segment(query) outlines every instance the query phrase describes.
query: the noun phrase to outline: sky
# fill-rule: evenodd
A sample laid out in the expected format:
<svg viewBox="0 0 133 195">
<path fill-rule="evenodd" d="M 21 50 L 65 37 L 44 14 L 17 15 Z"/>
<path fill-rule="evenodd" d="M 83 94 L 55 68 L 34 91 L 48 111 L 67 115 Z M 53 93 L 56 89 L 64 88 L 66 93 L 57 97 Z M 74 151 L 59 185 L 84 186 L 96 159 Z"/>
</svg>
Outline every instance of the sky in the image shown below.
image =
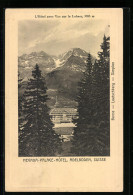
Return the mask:
<svg viewBox="0 0 133 195">
<path fill-rule="evenodd" d="M 97 53 L 100 49 L 100 45 L 103 39 L 104 34 L 109 36 L 109 24 L 107 20 L 79 20 L 81 19 L 70 20 L 64 19 L 66 20 L 47 20 L 41 19 L 43 20 L 24 20 L 19 22 L 18 27 L 18 54 L 19 56 L 23 54 L 28 54 L 32 52 L 36 52 L 43 51 L 51 55 L 55 55 L 57 56 L 67 51 L 72 48 L 81 48 L 95 56 L 97 56 Z"/>
</svg>

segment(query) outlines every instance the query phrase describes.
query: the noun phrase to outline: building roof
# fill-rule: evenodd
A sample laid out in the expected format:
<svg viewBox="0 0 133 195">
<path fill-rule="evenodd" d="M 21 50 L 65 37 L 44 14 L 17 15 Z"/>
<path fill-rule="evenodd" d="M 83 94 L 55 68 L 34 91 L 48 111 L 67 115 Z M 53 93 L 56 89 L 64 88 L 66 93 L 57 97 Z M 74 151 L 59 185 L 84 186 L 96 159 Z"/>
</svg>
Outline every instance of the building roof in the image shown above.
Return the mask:
<svg viewBox="0 0 133 195">
<path fill-rule="evenodd" d="M 60 114 L 58 113 L 63 114 L 77 114 L 77 109 L 73 108 L 53 108 L 50 112 L 50 114 Z"/>
</svg>

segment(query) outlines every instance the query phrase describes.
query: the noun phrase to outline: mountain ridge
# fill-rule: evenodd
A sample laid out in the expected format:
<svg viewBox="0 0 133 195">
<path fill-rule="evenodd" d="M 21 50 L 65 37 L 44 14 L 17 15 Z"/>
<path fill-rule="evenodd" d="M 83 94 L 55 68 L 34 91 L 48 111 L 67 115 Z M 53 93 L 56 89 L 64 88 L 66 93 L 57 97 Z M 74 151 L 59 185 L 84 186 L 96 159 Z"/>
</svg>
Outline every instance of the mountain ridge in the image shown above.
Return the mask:
<svg viewBox="0 0 133 195">
<path fill-rule="evenodd" d="M 43 75 L 45 71 L 46 75 L 48 72 L 52 71 L 52 70 L 64 65 L 68 59 L 71 55 L 79 57 L 83 59 L 84 63 L 86 63 L 87 58 L 88 54 L 89 53 L 84 50 L 79 48 L 71 48 L 71 49 L 57 56 L 48 54 L 46 52 L 42 51 L 36 52 L 32 52 L 29 54 L 22 54 L 22 55 L 18 57 L 18 65 L 19 69 L 24 68 L 30 69 L 35 66 L 36 62 L 40 67 L 41 70 L 42 68 L 42 71 Z M 95 58 L 94 56 L 93 58 Z"/>
<path fill-rule="evenodd" d="M 29 54 L 23 54 L 23 55 L 19 57 L 18 62 L 19 60 L 19 71 L 20 75 L 23 80 L 22 82 L 23 84 L 22 89 L 20 93 L 23 94 L 25 90 L 27 81 L 31 77 L 32 71 L 36 63 L 38 64 L 42 72 L 42 75 L 45 76 L 46 83 L 48 90 L 48 95 L 50 99 L 48 102 L 48 106 L 53 107 L 56 101 L 55 99 L 56 97 L 57 96 L 61 106 L 66 106 L 66 104 L 69 106 L 75 106 L 76 104 L 76 95 L 78 92 L 78 84 L 80 80 L 82 77 L 82 75 L 86 68 L 86 63 L 88 55 L 89 54 L 85 51 L 79 48 L 73 48 L 58 56 L 51 56 L 45 52 L 42 51 L 38 52 L 33 52 L 28 55 Z M 94 64 L 95 58 L 96 57 L 92 57 L 92 61 Z M 63 104 L 60 102 L 64 102 Z"/>
</svg>

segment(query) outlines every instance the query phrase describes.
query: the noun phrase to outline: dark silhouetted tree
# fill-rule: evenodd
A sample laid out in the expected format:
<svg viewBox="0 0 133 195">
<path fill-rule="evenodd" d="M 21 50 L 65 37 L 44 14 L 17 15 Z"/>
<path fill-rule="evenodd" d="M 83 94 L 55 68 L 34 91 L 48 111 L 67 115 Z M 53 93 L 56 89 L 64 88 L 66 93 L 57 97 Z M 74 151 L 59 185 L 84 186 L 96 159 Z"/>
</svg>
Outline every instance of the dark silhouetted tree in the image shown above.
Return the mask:
<svg viewBox="0 0 133 195">
<path fill-rule="evenodd" d="M 23 128 L 22 129 L 19 138 L 19 155 L 22 156 L 53 156 L 60 152 L 61 150 L 61 141 L 59 137 L 55 132 L 53 129 L 53 125 L 50 119 L 49 112 L 46 102 L 48 99 L 46 92 L 47 90 L 45 83 L 45 81 L 41 74 L 41 72 L 38 65 L 36 65 L 34 70 L 32 72 L 32 77 L 29 81 L 27 85 L 27 88 L 24 94 L 23 112 L 24 116 Z"/>
<path fill-rule="evenodd" d="M 83 75 L 83 77 L 79 85 L 79 94 L 77 99 L 78 103 L 78 110 L 79 118 L 74 121 L 76 126 L 74 129 L 74 134 L 71 151 L 74 155 L 83 156 L 89 155 L 90 156 L 99 156 L 109 155 L 110 138 L 109 133 L 109 120 L 110 122 L 109 115 L 110 110 L 109 107 L 109 51 L 109 37 L 104 36 L 103 41 L 101 45 L 101 52 L 98 53 L 99 59 L 92 65 L 91 61 L 91 56 L 89 53 L 86 67 L 86 71 Z"/>
<path fill-rule="evenodd" d="M 84 155 L 88 155 L 88 147 L 90 146 L 88 143 L 90 127 L 93 125 L 93 120 L 92 116 L 94 113 L 93 105 L 94 101 L 93 96 L 93 84 L 92 86 L 93 78 L 93 73 L 92 58 L 90 54 L 88 54 L 88 57 L 86 65 L 86 70 L 83 74 L 83 77 L 80 83 L 79 84 L 79 93 L 77 98 L 78 104 L 78 109 L 77 109 L 79 117 L 77 118 L 79 119 L 74 120 L 74 122 L 76 125 L 76 127 L 74 129 L 74 135 L 72 143 L 72 147 L 71 150 L 73 154 L 81 156 Z"/>
</svg>

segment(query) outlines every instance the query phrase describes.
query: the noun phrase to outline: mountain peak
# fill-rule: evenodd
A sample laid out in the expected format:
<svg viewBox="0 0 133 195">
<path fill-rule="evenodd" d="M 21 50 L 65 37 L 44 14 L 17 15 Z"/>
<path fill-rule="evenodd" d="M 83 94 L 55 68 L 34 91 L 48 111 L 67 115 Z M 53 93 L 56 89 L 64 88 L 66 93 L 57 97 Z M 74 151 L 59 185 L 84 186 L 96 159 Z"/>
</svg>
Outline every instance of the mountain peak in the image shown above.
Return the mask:
<svg viewBox="0 0 133 195">
<path fill-rule="evenodd" d="M 73 53 L 67 60 L 65 64 L 64 63 L 65 68 L 67 65 L 67 67 L 71 67 L 74 66 L 74 68 L 77 67 L 81 66 L 81 67 L 85 66 L 85 62 L 84 61 L 80 56 L 75 56 Z M 84 68 L 83 67 L 83 69 L 84 69 Z"/>
<path fill-rule="evenodd" d="M 82 58 L 87 58 L 88 54 L 87 52 L 80 48 L 71 48 L 71 49 L 59 56 L 60 61 L 63 62 L 61 61 L 66 61 L 71 55 L 78 56 Z"/>
<path fill-rule="evenodd" d="M 74 55 L 76 55 L 87 56 L 88 54 L 86 51 L 80 48 L 72 48 L 72 51 Z"/>
<path fill-rule="evenodd" d="M 79 48 L 72 48 L 69 50 L 76 51 L 84 51 L 85 52 L 83 49 Z"/>
</svg>

